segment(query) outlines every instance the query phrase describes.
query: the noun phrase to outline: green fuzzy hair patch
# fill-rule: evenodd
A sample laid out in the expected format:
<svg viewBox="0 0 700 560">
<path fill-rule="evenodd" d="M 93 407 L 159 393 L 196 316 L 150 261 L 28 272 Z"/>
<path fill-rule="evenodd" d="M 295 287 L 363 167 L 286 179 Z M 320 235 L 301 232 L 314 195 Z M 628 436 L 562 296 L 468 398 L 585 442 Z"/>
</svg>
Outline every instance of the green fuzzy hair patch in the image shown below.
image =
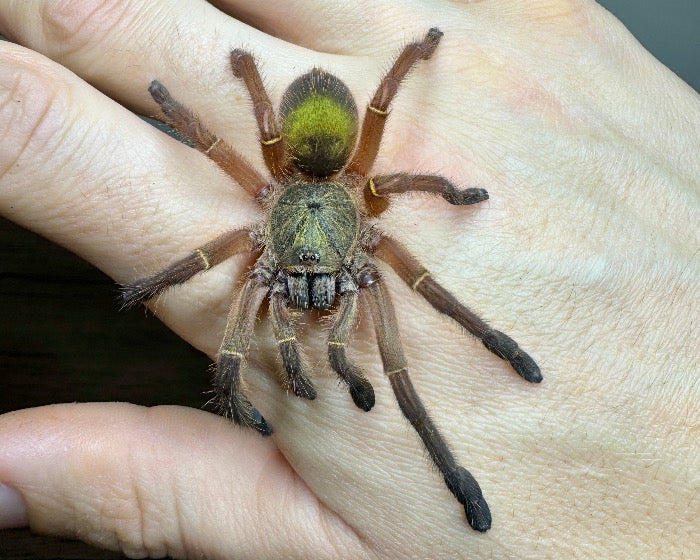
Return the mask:
<svg viewBox="0 0 700 560">
<path fill-rule="evenodd" d="M 356 141 L 358 120 L 356 105 L 345 84 L 330 74 L 314 69 L 291 83 L 284 96 L 280 113 L 282 118 L 282 133 L 295 166 L 303 172 L 316 177 L 326 177 L 338 172 L 344 167 L 352 152 Z"/>
</svg>

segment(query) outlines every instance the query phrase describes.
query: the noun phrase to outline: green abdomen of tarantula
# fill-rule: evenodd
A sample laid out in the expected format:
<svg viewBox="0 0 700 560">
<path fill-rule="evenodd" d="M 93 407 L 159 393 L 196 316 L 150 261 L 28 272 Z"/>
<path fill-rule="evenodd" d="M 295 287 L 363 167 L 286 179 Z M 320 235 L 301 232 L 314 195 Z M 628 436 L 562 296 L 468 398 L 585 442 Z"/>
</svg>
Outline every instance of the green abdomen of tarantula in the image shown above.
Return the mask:
<svg viewBox="0 0 700 560">
<path fill-rule="evenodd" d="M 341 184 L 329 182 L 315 183 L 298 182 L 286 188 L 274 204 L 271 210 L 268 226 L 268 248 L 272 250 L 277 266 L 289 273 L 338 273 L 357 236 L 360 217 L 357 209 L 350 195 Z"/>
<path fill-rule="evenodd" d="M 282 134 L 290 156 L 296 168 L 313 177 L 327 177 L 336 173 L 344 167 L 353 151 L 357 135 L 358 121 L 356 105 L 346 85 L 340 80 L 329 73 L 315 69 L 294 80 L 284 94 L 280 110 L 282 125 Z"/>
</svg>

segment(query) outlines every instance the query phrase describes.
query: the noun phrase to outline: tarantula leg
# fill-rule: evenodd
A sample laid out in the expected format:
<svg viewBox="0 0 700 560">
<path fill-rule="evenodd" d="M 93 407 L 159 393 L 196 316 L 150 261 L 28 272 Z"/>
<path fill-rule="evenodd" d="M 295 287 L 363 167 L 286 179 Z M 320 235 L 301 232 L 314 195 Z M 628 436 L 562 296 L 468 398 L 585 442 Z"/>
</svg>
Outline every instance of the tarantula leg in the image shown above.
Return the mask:
<svg viewBox="0 0 700 560">
<path fill-rule="evenodd" d="M 169 124 L 186 140 L 194 147 L 206 155 L 253 197 L 257 197 L 262 192 L 266 192 L 270 187 L 269 182 L 259 173 L 235 150 L 207 129 L 196 114 L 174 99 L 166 88 L 159 81 L 153 80 L 148 89 L 155 102 L 159 105 Z"/>
<path fill-rule="evenodd" d="M 316 392 L 308 374 L 310 369 L 297 341 L 296 332 L 291 319 L 285 293 L 273 293 L 270 302 L 270 315 L 275 336 L 277 340 L 280 354 L 286 371 L 292 392 L 299 397 L 312 400 L 316 398 Z"/>
<path fill-rule="evenodd" d="M 382 175 L 369 178 L 365 186 L 365 199 L 373 214 L 377 215 L 387 208 L 385 199 L 387 195 L 416 191 L 425 192 L 440 195 L 449 203 L 455 205 L 468 205 L 477 203 L 488 199 L 488 192 L 482 188 L 471 188 L 459 189 L 452 183 L 442 176 L 420 174 L 399 173 L 388 175 Z"/>
<path fill-rule="evenodd" d="M 478 316 L 462 304 L 451 294 L 431 277 L 429 272 L 398 242 L 382 234 L 375 243 L 374 254 L 380 259 L 388 263 L 409 286 L 424 297 L 436 310 L 451 317 L 472 334 L 481 340 L 485 347 L 499 357 L 509 362 L 518 374 L 529 382 L 539 383 L 542 379 L 540 368 L 530 356 L 520 348 L 514 340 L 502 332 L 493 329 Z"/>
<path fill-rule="evenodd" d="M 411 43 L 405 46 L 391 68 L 382 80 L 369 105 L 365 114 L 357 150 L 348 168 L 348 172 L 365 175 L 373 165 L 383 133 L 389 106 L 397 92 L 400 83 L 419 60 L 428 60 L 439 43 L 443 34 L 438 28 L 431 28 L 422 41 Z"/>
<path fill-rule="evenodd" d="M 412 425 L 422 440 L 432 460 L 443 476 L 447 487 L 464 507 L 468 522 L 476 531 L 485 532 L 491 527 L 491 514 L 478 483 L 467 469 L 458 465 L 450 449 L 426 410 L 410 380 L 400 340 L 397 322 L 392 303 L 382 280 L 380 280 L 369 286 L 370 304 L 376 335 L 385 372 L 389 379 L 402 412 Z"/>
<path fill-rule="evenodd" d="M 171 286 L 183 283 L 198 273 L 207 270 L 234 255 L 252 250 L 254 245 L 251 231 L 247 229 L 241 229 L 227 232 L 210 241 L 183 258 L 175 262 L 162 271 L 151 276 L 138 280 L 131 284 L 122 286 L 121 291 L 122 308 L 131 307 L 155 297 Z"/>
<path fill-rule="evenodd" d="M 259 411 L 252 406 L 241 387 L 241 365 L 248 351 L 255 320 L 260 306 L 269 291 L 269 286 L 256 276 L 251 276 L 244 284 L 229 314 L 222 344 L 219 351 L 214 377 L 214 402 L 219 413 L 240 425 L 257 430 L 261 434 L 266 436 L 271 434 L 271 430 Z"/>
<path fill-rule="evenodd" d="M 357 307 L 358 294 L 356 290 L 343 292 L 339 298 L 339 304 L 334 323 L 329 334 L 328 347 L 329 363 L 338 376 L 347 384 L 352 398 L 357 407 L 365 411 L 371 410 L 375 403 L 375 396 L 373 387 L 364 375 L 361 369 L 351 362 L 346 355 L 346 345 L 354 326 L 357 315 Z"/>
<path fill-rule="evenodd" d="M 271 102 L 263 84 L 253 56 L 249 53 L 240 49 L 236 49 L 231 52 L 230 59 L 232 71 L 235 77 L 242 79 L 250 95 L 259 131 L 261 147 L 265 162 L 273 177 L 279 180 L 284 177 L 286 164 L 286 151 L 279 124 Z"/>
</svg>

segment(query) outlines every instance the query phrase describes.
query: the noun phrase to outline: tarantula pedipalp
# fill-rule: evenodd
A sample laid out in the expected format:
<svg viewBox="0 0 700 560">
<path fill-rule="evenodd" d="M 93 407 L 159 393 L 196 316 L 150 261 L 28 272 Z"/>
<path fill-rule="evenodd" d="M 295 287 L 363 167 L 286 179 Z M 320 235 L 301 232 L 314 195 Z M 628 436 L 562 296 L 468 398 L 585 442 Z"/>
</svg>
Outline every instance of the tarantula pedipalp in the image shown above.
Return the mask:
<svg viewBox="0 0 700 560">
<path fill-rule="evenodd" d="M 358 312 L 358 294 L 366 289 L 383 366 L 403 413 L 416 430 L 449 489 L 463 506 L 470 526 L 483 533 L 491 527 L 491 514 L 477 482 L 465 468 L 459 465 L 428 414 L 410 381 L 392 302 L 373 258 L 380 258 L 436 309 L 452 318 L 478 338 L 493 353 L 506 360 L 526 381 L 539 382 L 542 378 L 538 366 L 510 337 L 490 327 L 443 288 L 400 243 L 376 229 L 372 220 L 387 208 L 387 195 L 415 191 L 439 194 L 450 204 L 465 205 L 487 200 L 489 194 L 482 188 L 459 189 L 441 176 L 400 173 L 369 177 L 379 146 L 389 107 L 402 80 L 419 61 L 430 59 L 444 33 L 433 27 L 422 40 L 406 45 L 380 84 L 365 113 L 359 137 L 357 107 L 345 83 L 329 73 L 315 69 L 294 80 L 284 94 L 278 121 L 252 56 L 241 49 L 231 52 L 232 73 L 244 82 L 253 103 L 264 160 L 274 180 L 266 179 L 232 148 L 208 131 L 195 114 L 172 98 L 165 86 L 154 80 L 148 89 L 169 123 L 262 204 L 267 219 L 253 228 L 228 231 L 156 274 L 123 287 L 123 302 L 126 307 L 145 301 L 238 253 L 253 251 L 260 255 L 246 278 L 231 310 L 215 367 L 215 400 L 221 412 L 235 422 L 269 436 L 271 429 L 261 414 L 253 407 L 241 387 L 241 367 L 249 347 L 255 319 L 263 299 L 270 298 L 270 317 L 291 390 L 299 397 L 313 399 L 317 396 L 310 378 L 310 369 L 298 344 L 289 306 L 327 310 L 337 303 L 328 341 L 328 359 L 332 368 L 347 386 L 356 406 L 368 412 L 375 403 L 374 390 L 360 368 L 347 358 L 346 349 Z"/>
</svg>

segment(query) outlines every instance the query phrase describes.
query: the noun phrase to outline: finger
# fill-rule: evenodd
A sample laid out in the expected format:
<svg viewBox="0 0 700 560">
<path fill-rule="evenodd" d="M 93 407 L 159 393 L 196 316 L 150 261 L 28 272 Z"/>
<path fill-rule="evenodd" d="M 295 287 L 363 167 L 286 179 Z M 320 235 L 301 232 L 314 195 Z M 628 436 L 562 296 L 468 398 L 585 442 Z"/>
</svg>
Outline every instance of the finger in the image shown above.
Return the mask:
<svg viewBox="0 0 700 560">
<path fill-rule="evenodd" d="M 144 88 L 156 77 L 172 90 L 175 83 L 186 83 L 192 97 L 203 96 L 208 89 L 219 89 L 222 97 L 229 92 L 233 80 L 230 75 L 229 54 L 233 48 L 242 47 L 256 51 L 264 51 L 269 64 L 282 63 L 292 46 L 229 17 L 206 2 L 171 2 L 164 0 L 149 2 L 106 2 L 99 0 L 84 2 L 44 2 L 32 0 L 3 3 L 0 7 L 0 30 L 14 41 L 42 53 L 68 67 L 94 85 L 142 112 L 154 110 Z M 296 49 L 295 60 L 303 59 L 305 49 Z"/>
<path fill-rule="evenodd" d="M 26 49 L 5 42 L 0 44 L 0 119 L 4 124 L 0 146 L 0 211 L 4 216 L 72 250 L 120 282 L 130 281 L 167 265 L 175 256 L 191 250 L 217 234 L 255 221 L 256 206 L 205 157 L 154 129 L 56 64 Z M 232 280 L 243 264 L 239 258 L 206 275 L 211 284 L 202 292 L 198 292 L 196 279 L 187 292 L 196 296 L 164 317 L 167 323 L 179 326 L 178 332 L 200 348 L 212 352 L 217 346 L 217 319 L 225 317 Z M 201 315 L 199 328 L 192 323 L 196 308 Z M 206 333 L 201 324 L 213 325 Z"/>
<path fill-rule="evenodd" d="M 273 101 L 279 100 L 285 88 L 300 72 L 316 65 L 339 68 L 326 57 L 280 40 L 231 18 L 205 2 L 170 2 L 163 0 L 148 2 L 45 2 L 31 1 L 0 3 L 0 31 L 15 41 L 59 62 L 100 89 L 139 113 L 149 115 L 160 114 L 147 92 L 148 84 L 156 78 L 180 101 L 204 116 L 210 129 L 247 153 L 260 151 L 253 130 L 254 120 L 245 89 L 231 76 L 229 55 L 233 48 L 244 48 L 253 52 L 262 63 L 262 74 L 276 76 L 268 85 Z M 340 59 L 357 79 L 348 84 L 352 89 L 364 82 L 360 79 L 368 64 L 345 57 Z M 366 88 L 360 88 L 358 95 L 368 96 Z M 378 76 L 382 68 L 378 64 L 376 71 Z"/>
<path fill-rule="evenodd" d="M 230 48 L 227 44 L 230 39 L 239 44 L 252 32 L 244 26 L 226 17 L 206 2 L 106 2 L 99 0 L 83 2 L 66 1 L 48 3 L 32 0 L 25 2 L 5 2 L 0 9 L 0 28 L 10 39 L 45 55 L 72 69 L 100 88 L 108 87 L 115 95 L 125 98 L 157 75 L 164 80 L 171 77 L 169 71 L 199 68 L 205 74 L 218 53 L 224 57 Z M 196 81 L 204 81 L 204 74 L 200 73 Z"/>
<path fill-rule="evenodd" d="M 275 0 L 263 3 L 252 0 L 214 0 L 214 4 L 233 17 L 269 34 L 294 44 L 325 53 L 361 55 L 373 55 L 378 52 L 395 49 L 396 45 L 424 34 L 427 28 L 445 21 L 445 14 L 438 11 L 441 3 L 407 1 L 384 3 L 368 0 L 355 2 L 331 1 L 307 1 L 297 0 L 289 2 Z"/>
<path fill-rule="evenodd" d="M 236 558 L 334 558 L 334 551 L 358 552 L 356 537 L 340 519 L 321 505 L 286 462 L 271 441 L 231 427 L 229 422 L 211 415 L 181 407 L 144 408 L 125 404 L 55 405 L 10 413 L 0 417 L 0 482 L 18 491 L 24 502 L 30 527 L 37 532 L 80 538 L 100 547 L 121 551 L 131 557 L 231 557 L 235 550 Z"/>
</svg>

